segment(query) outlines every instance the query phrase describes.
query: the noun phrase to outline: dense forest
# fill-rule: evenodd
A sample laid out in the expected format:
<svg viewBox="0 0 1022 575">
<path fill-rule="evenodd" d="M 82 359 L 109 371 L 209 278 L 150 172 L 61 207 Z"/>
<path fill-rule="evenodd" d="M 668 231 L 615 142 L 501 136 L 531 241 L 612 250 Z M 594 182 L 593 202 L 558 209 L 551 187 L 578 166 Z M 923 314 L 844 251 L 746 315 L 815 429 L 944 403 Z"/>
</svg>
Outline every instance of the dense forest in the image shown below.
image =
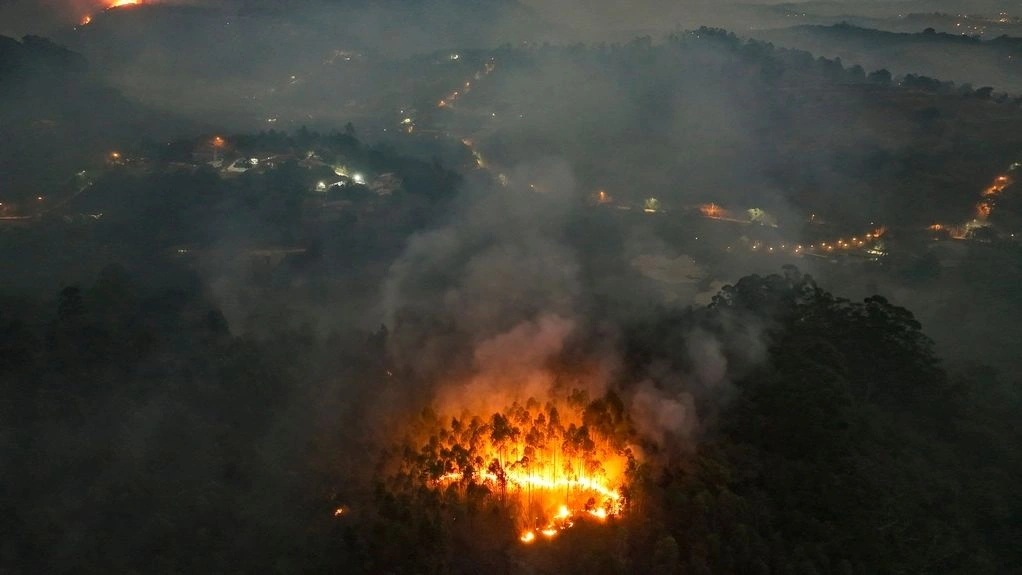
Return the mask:
<svg viewBox="0 0 1022 575">
<path fill-rule="evenodd" d="M 1022 256 L 1015 238 L 1022 102 L 1018 96 L 882 67 L 869 69 L 709 28 L 620 44 L 564 45 L 523 42 L 486 49 L 381 56 L 367 40 L 338 45 L 326 20 L 315 44 L 276 21 L 277 4 L 259 4 L 226 41 L 214 11 L 192 6 L 108 11 L 68 34 L 105 61 L 98 70 L 77 54 L 43 38 L 0 39 L 0 128 L 11 145 L 0 151 L 0 573 L 104 572 L 836 574 L 1006 574 L 1022 562 L 1022 465 L 1016 324 Z M 115 61 L 117 49 L 152 42 L 131 22 L 159 28 L 161 49 L 180 49 L 182 21 L 208 23 L 181 54 L 192 75 L 178 83 L 157 49 Z M 529 23 L 533 13 L 499 0 L 474 6 L 475 14 L 435 13 L 443 28 L 505 12 Z M 292 41 L 264 68 L 241 47 L 271 48 L 275 29 Z M 957 226 L 980 210 L 988 228 L 953 240 L 940 221 Z M 927 33 L 911 42 L 1012 46 Z M 402 15 L 402 25 L 451 2 L 438 0 Z M 825 240 L 842 246 L 834 256 L 802 249 Z M 210 44 L 221 46 L 231 71 L 206 54 Z"/>
<path fill-rule="evenodd" d="M 996 29 L 990 29 L 984 38 L 974 28 L 994 27 L 995 22 L 945 14 L 945 24 L 951 27 L 950 32 L 939 32 L 926 23 L 921 23 L 910 33 L 885 31 L 842 22 L 831 26 L 802 26 L 757 32 L 756 37 L 787 47 L 800 49 L 831 58 L 835 57 L 869 67 L 880 63 L 898 74 L 920 74 L 977 86 L 992 86 L 1016 95 L 1022 88 L 1022 84 L 1018 80 L 1017 59 L 1022 53 L 1019 37 L 996 35 Z"/>
<path fill-rule="evenodd" d="M 474 112 L 514 118 L 478 143 L 484 152 L 512 165 L 554 155 L 567 161 L 583 187 L 634 201 L 654 195 L 667 207 L 714 201 L 727 206 L 760 207 L 792 224 L 814 213 L 831 221 L 856 222 L 883 221 L 890 225 L 927 225 L 969 210 L 965 201 L 976 187 L 1017 159 L 1020 98 L 984 87 L 957 85 L 915 73 L 895 74 L 881 66 L 870 68 L 738 36 L 720 29 L 702 28 L 657 43 L 646 37 L 622 45 L 548 46 L 497 51 L 498 74 L 474 91 L 466 105 Z"/>
<path fill-rule="evenodd" d="M 737 321 L 765 326 L 766 357 L 747 367 L 728 392 L 701 394 L 696 401 L 715 404 L 714 416 L 685 448 L 670 436 L 644 444 L 645 459 L 629 473 L 627 510 L 602 524 L 584 522 L 549 543 L 523 547 L 499 497 L 482 487 L 441 498 L 430 482 L 392 482 L 371 474 L 382 447 L 351 441 L 367 423 L 355 416 L 360 399 L 385 381 L 387 333 L 335 333 L 323 339 L 299 328 L 255 337 L 233 334 L 198 282 L 186 278 L 174 289 L 147 289 L 119 268 L 106 269 L 91 285 L 65 288 L 54 298 L 4 302 L 0 330 L 3 466 L 1 565 L 16 572 L 109 571 L 339 571 L 372 573 L 475 572 L 484 564 L 498 570 L 606 573 L 1005 573 L 1016 565 L 1022 503 L 1015 488 L 1022 472 L 1017 452 L 1019 389 L 979 367 L 967 373 L 947 373 L 912 314 L 878 296 L 856 303 L 831 295 L 792 267 L 777 275 L 747 277 L 724 289 L 708 308 L 656 309 L 622 327 L 622 368 L 602 408 L 612 415 L 615 394 L 627 394 L 629 383 L 648 376 L 661 386 L 650 365 L 682 366 L 692 361 L 683 342 L 697 329 L 722 333 Z"/>
</svg>

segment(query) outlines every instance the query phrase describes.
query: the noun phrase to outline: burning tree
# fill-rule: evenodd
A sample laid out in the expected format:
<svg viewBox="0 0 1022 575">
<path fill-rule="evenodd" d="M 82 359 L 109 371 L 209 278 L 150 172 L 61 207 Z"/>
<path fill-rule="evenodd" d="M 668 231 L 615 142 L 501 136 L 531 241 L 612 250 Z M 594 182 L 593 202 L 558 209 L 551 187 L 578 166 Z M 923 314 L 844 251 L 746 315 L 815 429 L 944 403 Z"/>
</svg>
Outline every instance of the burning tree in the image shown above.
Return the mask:
<svg viewBox="0 0 1022 575">
<path fill-rule="evenodd" d="M 387 484 L 398 489 L 428 490 L 446 504 L 491 503 L 504 512 L 520 530 L 520 541 L 529 543 L 542 536 L 550 539 L 582 518 L 602 522 L 627 510 L 624 487 L 628 474 L 637 464 L 628 441 L 634 433 L 622 401 L 612 392 L 591 402 L 583 390 L 574 390 L 564 396 L 553 396 L 542 402 L 533 396 L 488 414 L 463 412 L 458 416 L 441 416 L 427 409 L 393 461 Z"/>
</svg>

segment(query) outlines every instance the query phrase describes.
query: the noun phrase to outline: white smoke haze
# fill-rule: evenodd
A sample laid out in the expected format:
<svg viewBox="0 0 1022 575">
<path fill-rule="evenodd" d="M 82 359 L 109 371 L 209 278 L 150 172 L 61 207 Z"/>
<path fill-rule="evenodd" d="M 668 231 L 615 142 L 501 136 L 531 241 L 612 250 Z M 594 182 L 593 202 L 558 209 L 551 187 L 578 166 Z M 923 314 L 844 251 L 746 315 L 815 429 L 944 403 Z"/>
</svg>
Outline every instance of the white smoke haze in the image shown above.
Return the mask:
<svg viewBox="0 0 1022 575">
<path fill-rule="evenodd" d="M 719 341 L 702 330 L 695 330 L 686 342 L 687 352 L 693 360 L 694 366 L 692 374 L 701 385 L 708 389 L 714 389 L 724 384 L 727 375 L 728 363 Z"/>
<path fill-rule="evenodd" d="M 679 446 L 683 448 L 692 446 L 691 440 L 698 429 L 699 423 L 693 396 L 685 392 L 672 393 L 659 388 L 651 381 L 647 380 L 638 385 L 630 399 L 629 412 L 638 432 L 647 438 L 661 445 Z"/>
<path fill-rule="evenodd" d="M 388 353 L 397 371 L 416 384 L 408 393 L 423 400 L 423 389 L 432 389 L 430 403 L 440 414 L 489 413 L 532 397 L 542 400 L 569 392 L 568 386 L 584 389 L 593 399 L 614 388 L 625 401 L 641 436 L 672 449 L 693 449 L 705 422 L 712 422 L 720 406 L 732 396 L 732 380 L 763 360 L 766 348 L 763 331 L 745 322 L 728 323 L 715 333 L 695 328 L 682 336 L 680 354 L 688 358 L 686 366 L 659 360 L 645 368 L 646 378 L 630 382 L 622 371 L 618 323 L 627 317 L 604 323 L 585 314 L 593 286 L 610 285 L 605 277 L 582 274 L 584 256 L 566 234 L 577 197 L 572 174 L 563 162 L 551 159 L 510 168 L 511 182 L 544 181 L 539 193 L 523 183 L 520 187 L 464 190 L 456 212 L 445 226 L 411 237 L 404 252 L 390 268 L 377 312 L 388 328 Z M 557 370 L 557 360 L 580 351 L 593 367 L 586 376 L 565 382 Z M 633 269 L 613 283 L 616 299 L 641 301 L 647 291 L 635 290 L 636 282 L 650 281 Z M 648 238 L 635 246 L 671 253 L 663 242 Z M 690 299 L 672 299 L 670 306 L 685 307 Z M 697 405 L 707 405 L 705 418 L 697 412 Z"/>
<path fill-rule="evenodd" d="M 760 69 L 756 44 L 734 46 L 716 34 L 666 34 L 709 24 L 748 36 L 751 8 L 730 0 L 641 0 L 636 3 L 570 0 L 188 0 L 102 13 L 99 0 L 0 0 L 0 34 L 48 33 L 89 62 L 85 74 L 149 113 L 180 118 L 185 139 L 221 133 L 240 156 L 255 132 L 277 130 L 296 159 L 307 153 L 299 125 L 326 135 L 354 126 L 360 147 L 338 161 L 370 182 L 394 175 L 401 189 L 350 201 L 347 192 L 312 193 L 318 173 L 293 189 L 266 184 L 302 201 L 300 218 L 271 224 L 247 178 L 273 171 L 222 175 L 224 203 L 188 200 L 189 184 L 166 186 L 174 204 L 142 190 L 166 161 L 157 158 L 167 137 L 142 128 L 96 146 L 95 173 L 109 172 L 153 222 L 183 220 L 161 235 L 143 225 L 136 234 L 154 247 L 124 250 L 134 272 L 158 267 L 201 302 L 180 321 L 216 324 L 217 343 L 179 361 L 160 352 L 121 388 L 116 373 L 66 377 L 70 391 L 91 380 L 120 403 L 86 415 L 89 424 L 0 433 L 0 467 L 17 474 L 26 437 L 60 489 L 40 481 L 38 500 L 22 515 L 41 541 L 62 539 L 55 564 L 73 568 L 100 523 L 130 529 L 134 524 L 88 500 L 152 499 L 127 487 L 160 487 L 158 505 L 137 505 L 150 532 L 122 544 L 143 562 L 165 540 L 184 557 L 206 559 L 187 544 L 189 534 L 240 532 L 236 545 L 259 547 L 264 537 L 220 526 L 265 523 L 285 559 L 347 544 L 337 533 L 372 540 L 377 532 L 332 516 L 336 504 L 368 514 L 375 459 L 384 459 L 433 412 L 441 416 L 490 415 L 530 398 L 559 400 L 579 388 L 592 400 L 613 391 L 636 431 L 616 427 L 638 461 L 683 467 L 718 438 L 737 396 L 770 376 L 771 344 L 781 327 L 763 316 L 710 306 L 724 284 L 795 261 L 823 286 L 855 301 L 879 293 L 915 312 L 941 354 L 1018 366 L 1014 260 L 983 260 L 988 246 L 932 255 L 943 262 L 943 277 L 905 284 L 884 264 L 873 269 L 845 260 L 752 252 L 753 242 L 791 242 L 832 233 L 806 223 L 809 211 L 841 213 L 848 218 L 821 217 L 837 238 L 875 218 L 908 219 L 918 208 L 889 209 L 886 200 L 907 196 L 889 184 L 919 176 L 927 194 L 962 182 L 924 177 L 929 158 L 960 158 L 962 167 L 982 163 L 1014 129 L 1005 107 L 971 112 L 974 99 L 956 98 L 937 111 L 948 135 L 924 146 L 911 107 L 928 105 L 929 96 L 821 76 L 813 64 L 775 54 L 785 70 Z M 53 251 L 54 279 L 71 275 L 77 237 L 91 239 L 82 267 L 121 256 L 110 210 L 100 220 L 39 222 L 48 241 L 13 242 L 1 277 L 51 295 L 57 290 L 33 283 L 36 253 Z M 160 315 L 144 333 L 160 339 L 205 331 L 161 326 L 170 298 L 140 305 L 139 316 Z M 130 107 L 63 116 L 53 134 L 84 132 L 76 120 L 115 123 Z M 103 158 L 115 145 L 127 158 L 137 133 L 155 161 L 117 167 Z M 229 493 L 231 509 L 217 507 L 212 529 L 179 511 Z M 276 534 L 308 532 L 311 518 L 331 522 L 325 541 L 309 543 Z M 311 494 L 314 481 L 333 497 L 294 497 L 311 507 L 289 507 L 280 486 Z M 95 483 L 75 481 L 78 462 L 90 459 L 99 476 Z M 216 179 L 187 144 L 179 162 Z M 968 128 L 1003 112 L 1002 133 Z M 449 107 L 436 104 L 470 78 L 473 87 Z M 768 212 L 779 226 L 745 221 L 751 207 Z M 0 501 L 7 532 L 31 532 L 10 518 Z M 712 202 L 731 217 L 718 219 L 700 208 Z M 182 381 L 151 378 L 150 371 L 183 375 Z M 998 284 L 979 289 L 977 277 L 996 276 Z M 311 144 L 330 169 L 327 145 Z M 841 1 L 813 4 L 840 14 Z M 40 162 L 52 175 L 74 172 Z M 89 26 L 77 25 L 87 11 L 97 16 Z M 978 187 L 961 186 L 971 205 Z M 131 352 L 114 359 L 132 369 Z M 135 338 L 118 327 L 110 338 Z M 11 546 L 0 541 L 0 564 Z"/>
<path fill-rule="evenodd" d="M 564 183 L 548 193 L 471 189 L 464 191 L 451 222 L 446 227 L 412 236 L 403 255 L 392 265 L 383 289 L 380 314 L 392 333 L 390 352 L 397 363 L 421 374 L 432 373 L 450 360 L 435 363 L 433 358 L 456 355 L 455 347 L 466 342 L 481 342 L 508 331 L 524 321 L 532 321 L 546 313 L 571 318 L 580 292 L 577 260 L 571 249 L 557 239 L 563 232 L 565 214 L 574 191 L 562 165 L 553 163 L 540 169 L 552 180 Z M 515 173 L 535 173 L 539 168 L 519 167 Z M 462 349 L 463 359 L 471 359 Z"/>
<path fill-rule="evenodd" d="M 435 403 L 441 413 L 459 414 L 466 410 L 472 413 L 486 413 L 490 410 L 497 411 L 513 402 L 534 398 L 547 399 L 554 388 L 556 377 L 548 368 L 548 363 L 563 351 L 567 339 L 575 326 L 573 321 L 556 316 L 543 316 L 532 322 L 522 323 L 505 333 L 483 342 L 475 350 L 475 374 L 465 382 L 441 383 Z"/>
</svg>

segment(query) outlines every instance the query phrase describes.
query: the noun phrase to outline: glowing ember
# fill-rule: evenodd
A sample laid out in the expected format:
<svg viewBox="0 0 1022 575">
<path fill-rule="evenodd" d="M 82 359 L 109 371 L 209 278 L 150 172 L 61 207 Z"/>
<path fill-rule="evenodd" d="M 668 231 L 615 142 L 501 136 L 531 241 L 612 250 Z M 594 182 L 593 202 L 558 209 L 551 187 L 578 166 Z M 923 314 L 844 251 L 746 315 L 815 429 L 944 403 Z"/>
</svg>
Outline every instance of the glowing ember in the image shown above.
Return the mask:
<svg viewBox="0 0 1022 575">
<path fill-rule="evenodd" d="M 721 208 L 713 203 L 708 204 L 700 205 L 699 209 L 704 217 L 713 218 L 721 218 L 725 216 L 726 212 Z"/>
<path fill-rule="evenodd" d="M 1013 183 L 1012 178 L 1007 175 L 1000 175 L 995 178 L 994 182 L 981 193 L 983 199 L 977 203 L 976 208 L 975 217 L 980 221 L 984 221 L 989 218 L 995 206 L 996 198 L 1000 194 Z M 1017 165 L 1013 164 L 1011 170 L 1013 171 Z"/>
<path fill-rule="evenodd" d="M 80 25 L 85 26 L 85 25 L 89 25 L 92 21 L 92 16 L 87 14 L 88 15 L 83 16 L 81 20 L 80 21 Z"/>
<path fill-rule="evenodd" d="M 531 531 L 527 531 L 521 535 L 520 540 L 524 543 L 532 543 L 536 537 L 535 532 L 530 530 Z"/>
<path fill-rule="evenodd" d="M 140 4 L 140 0 L 113 0 L 108 6 L 108 8 L 116 8 L 126 6 L 131 6 Z"/>
</svg>

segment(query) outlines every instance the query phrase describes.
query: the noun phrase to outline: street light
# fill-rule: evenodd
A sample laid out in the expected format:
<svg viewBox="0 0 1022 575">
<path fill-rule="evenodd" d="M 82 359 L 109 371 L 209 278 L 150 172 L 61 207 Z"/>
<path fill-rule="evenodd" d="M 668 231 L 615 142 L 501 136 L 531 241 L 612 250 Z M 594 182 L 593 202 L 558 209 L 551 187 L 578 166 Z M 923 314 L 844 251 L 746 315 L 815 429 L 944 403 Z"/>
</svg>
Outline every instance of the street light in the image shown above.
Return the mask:
<svg viewBox="0 0 1022 575">
<path fill-rule="evenodd" d="M 225 141 L 221 136 L 217 136 L 212 140 L 213 148 L 213 160 L 214 162 L 218 161 L 218 153 L 219 149 L 225 145 Z"/>
</svg>

